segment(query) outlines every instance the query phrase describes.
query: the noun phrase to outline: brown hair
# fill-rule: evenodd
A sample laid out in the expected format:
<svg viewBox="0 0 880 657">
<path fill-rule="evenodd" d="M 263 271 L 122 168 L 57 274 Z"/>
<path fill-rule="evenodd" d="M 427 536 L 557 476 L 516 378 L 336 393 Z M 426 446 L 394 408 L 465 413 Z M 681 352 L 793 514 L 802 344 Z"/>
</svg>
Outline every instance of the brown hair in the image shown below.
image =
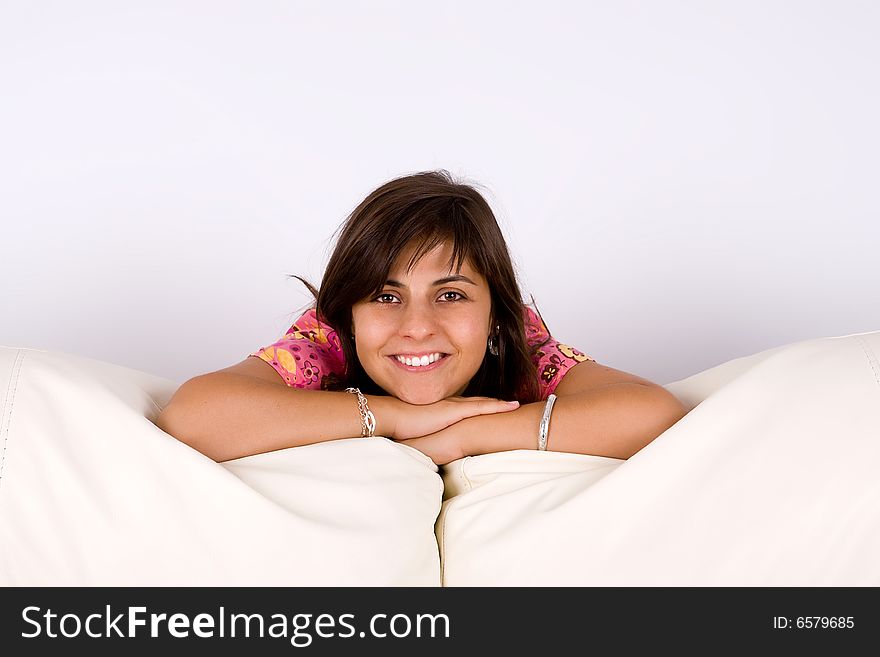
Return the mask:
<svg viewBox="0 0 880 657">
<path fill-rule="evenodd" d="M 332 385 L 333 390 L 355 385 L 367 394 L 387 395 L 365 372 L 358 358 L 351 333 L 353 304 L 379 294 L 397 257 L 413 240 L 417 247 L 407 267 L 408 273 L 422 257 L 445 240 L 453 244 L 452 262 L 459 270 L 465 260 L 487 280 L 491 295 L 492 331 L 498 346 L 498 356 L 487 355 L 464 391 L 462 396 L 485 396 L 528 403 L 542 399 L 526 335 L 520 290 L 506 242 L 490 207 L 481 194 L 469 185 L 456 182 L 447 171 L 442 169 L 395 178 L 377 188 L 359 204 L 340 227 L 341 233 L 329 261 L 319 291 L 301 276 L 289 275 L 300 280 L 314 296 L 317 318 L 336 330 L 346 362 L 345 379 Z M 494 325 L 501 326 L 496 336 Z"/>
</svg>

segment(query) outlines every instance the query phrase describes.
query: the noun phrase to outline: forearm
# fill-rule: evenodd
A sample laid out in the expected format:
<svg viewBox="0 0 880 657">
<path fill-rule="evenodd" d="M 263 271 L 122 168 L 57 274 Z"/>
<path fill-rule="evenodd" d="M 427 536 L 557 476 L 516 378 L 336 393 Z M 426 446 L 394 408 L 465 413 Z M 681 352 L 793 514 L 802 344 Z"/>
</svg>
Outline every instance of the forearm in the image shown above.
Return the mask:
<svg viewBox="0 0 880 657">
<path fill-rule="evenodd" d="M 627 459 L 653 440 L 685 415 L 687 411 L 674 396 L 663 388 L 631 383 L 619 383 L 579 393 L 557 397 L 552 412 L 548 431 L 547 450 Z M 508 413 L 478 416 L 462 420 L 466 454 L 473 455 L 518 449 L 536 450 L 540 422 L 546 402 L 542 401 L 524 405 Z"/>
<path fill-rule="evenodd" d="M 180 387 L 155 422 L 158 427 L 218 462 L 280 449 L 330 440 L 362 436 L 362 425 L 356 396 L 350 393 L 297 389 L 234 373 L 213 373 L 191 379 Z M 369 406 L 376 419 L 375 435 L 391 437 L 392 429 L 387 422 L 391 415 L 386 408 L 392 398 L 367 395 Z"/>
</svg>

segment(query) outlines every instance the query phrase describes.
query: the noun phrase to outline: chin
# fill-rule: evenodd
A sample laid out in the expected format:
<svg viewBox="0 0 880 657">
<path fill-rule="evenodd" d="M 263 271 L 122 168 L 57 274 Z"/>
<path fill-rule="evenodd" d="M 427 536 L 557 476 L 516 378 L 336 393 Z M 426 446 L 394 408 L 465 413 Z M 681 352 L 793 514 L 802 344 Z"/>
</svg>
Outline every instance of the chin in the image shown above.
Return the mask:
<svg viewBox="0 0 880 657">
<path fill-rule="evenodd" d="M 437 391 L 427 390 L 409 390 L 405 391 L 397 390 L 393 390 L 388 393 L 407 403 L 415 405 L 428 405 L 444 399 L 449 396 Z"/>
</svg>

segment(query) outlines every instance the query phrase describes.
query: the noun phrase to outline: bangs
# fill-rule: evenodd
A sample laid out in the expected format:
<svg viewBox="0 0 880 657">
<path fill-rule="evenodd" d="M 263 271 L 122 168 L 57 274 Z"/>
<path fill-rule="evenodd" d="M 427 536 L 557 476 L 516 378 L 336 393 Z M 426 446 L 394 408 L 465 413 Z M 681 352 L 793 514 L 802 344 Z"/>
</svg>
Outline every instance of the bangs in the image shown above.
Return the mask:
<svg viewBox="0 0 880 657">
<path fill-rule="evenodd" d="M 442 210 L 422 208 L 422 212 L 410 210 L 409 218 L 397 221 L 391 230 L 383 231 L 377 245 L 377 252 L 386 256 L 377 258 L 378 262 L 386 262 L 380 271 L 372 271 L 375 277 L 370 288 L 377 294 L 382 289 L 393 265 L 404 251 L 414 245 L 414 249 L 405 268 L 407 275 L 429 253 L 444 243 L 452 243 L 452 254 L 446 266 L 450 273 L 459 273 L 466 260 L 478 273 L 487 278 L 487 255 L 491 250 L 471 221 L 462 216 L 460 207 L 455 202 L 447 204 Z"/>
<path fill-rule="evenodd" d="M 436 232 L 419 241 L 404 271 L 409 275 L 421 259 L 441 245 L 448 242 L 452 242 L 452 253 L 446 269 L 451 273 L 459 273 L 465 261 L 469 261 L 479 273 L 484 274 L 478 263 L 474 261 L 472 241 L 463 240 L 453 235 Z"/>
</svg>

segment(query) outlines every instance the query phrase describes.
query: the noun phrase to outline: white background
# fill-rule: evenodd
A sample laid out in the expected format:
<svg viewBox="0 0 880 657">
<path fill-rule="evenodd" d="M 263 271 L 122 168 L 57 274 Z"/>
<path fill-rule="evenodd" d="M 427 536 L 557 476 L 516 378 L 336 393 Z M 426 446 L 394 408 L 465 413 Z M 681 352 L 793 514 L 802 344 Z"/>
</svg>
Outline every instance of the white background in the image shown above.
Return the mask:
<svg viewBox="0 0 880 657">
<path fill-rule="evenodd" d="M 291 272 L 318 283 L 331 250 L 331 234 L 366 194 L 392 177 L 438 167 L 480 185 L 508 239 L 526 296 L 533 294 L 554 336 L 608 365 L 665 384 L 739 356 L 798 340 L 880 330 L 879 214 L 880 4 L 871 1 L 459 2 L 106 1 L 47 2 L 0 2 L 0 344 L 72 352 L 179 380 L 235 363 L 281 336 L 310 298 Z"/>
</svg>

